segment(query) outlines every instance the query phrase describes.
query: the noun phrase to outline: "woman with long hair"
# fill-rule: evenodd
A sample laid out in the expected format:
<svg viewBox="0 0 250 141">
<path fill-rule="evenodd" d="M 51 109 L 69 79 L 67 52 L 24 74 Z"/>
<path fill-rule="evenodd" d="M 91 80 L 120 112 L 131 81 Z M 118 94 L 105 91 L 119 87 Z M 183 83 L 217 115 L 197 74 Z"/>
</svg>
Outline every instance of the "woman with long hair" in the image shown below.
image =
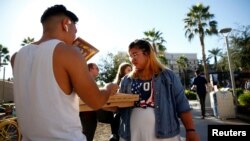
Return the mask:
<svg viewBox="0 0 250 141">
<path fill-rule="evenodd" d="M 199 141 L 198 135 L 195 131 L 195 127 L 193 123 L 191 109 L 188 101 L 184 93 L 184 89 L 180 81 L 171 70 L 168 69 L 159 62 L 149 42 L 145 40 L 135 40 L 129 45 L 128 49 L 130 60 L 133 64 L 133 68 L 132 72 L 121 80 L 120 88 L 119 92 L 122 93 L 135 94 L 139 95 L 139 101 L 135 102 L 134 107 L 120 108 L 119 111 L 121 117 L 120 124 L 119 133 L 121 141 L 180 141 L 180 128 L 179 117 L 186 129 L 186 140 L 191 141 Z"/>
<path fill-rule="evenodd" d="M 113 112 L 111 113 L 112 117 L 110 120 L 111 130 L 112 135 L 110 137 L 109 141 L 119 141 L 119 137 L 118 133 L 119 127 L 120 118 L 120 114 L 116 112 Z M 114 83 L 119 85 L 121 81 L 121 80 L 125 75 L 129 74 L 132 70 L 132 65 L 126 62 L 124 62 L 119 65 L 117 73 L 115 78 L 113 82 Z"/>
<path fill-rule="evenodd" d="M 121 81 L 122 78 L 126 75 L 132 71 L 132 65 L 130 63 L 124 62 L 119 65 L 117 73 L 115 78 L 113 82 L 114 83 L 119 85 Z"/>
<path fill-rule="evenodd" d="M 119 128 L 120 116 L 118 112 L 115 112 L 115 110 L 111 108 L 104 108 L 102 109 L 97 111 L 97 115 L 99 122 L 106 123 L 110 124 L 111 128 L 111 135 L 109 139 L 109 141 L 119 141 L 119 137 L 118 132 Z M 113 82 L 114 83 L 118 85 L 120 84 L 122 78 L 126 75 L 131 72 L 132 68 L 132 65 L 126 62 L 124 62 L 120 64 L 117 71 L 116 76 Z"/>
</svg>

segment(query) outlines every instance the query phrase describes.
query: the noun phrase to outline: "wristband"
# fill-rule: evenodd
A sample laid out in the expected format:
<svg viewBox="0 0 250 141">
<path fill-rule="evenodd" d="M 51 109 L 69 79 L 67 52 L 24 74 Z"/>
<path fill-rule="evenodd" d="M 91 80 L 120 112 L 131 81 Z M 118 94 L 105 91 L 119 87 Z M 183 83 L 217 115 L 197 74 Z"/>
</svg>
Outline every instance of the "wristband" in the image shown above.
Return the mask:
<svg viewBox="0 0 250 141">
<path fill-rule="evenodd" d="M 196 130 L 192 128 L 190 129 L 186 129 L 186 132 L 195 132 Z"/>
</svg>

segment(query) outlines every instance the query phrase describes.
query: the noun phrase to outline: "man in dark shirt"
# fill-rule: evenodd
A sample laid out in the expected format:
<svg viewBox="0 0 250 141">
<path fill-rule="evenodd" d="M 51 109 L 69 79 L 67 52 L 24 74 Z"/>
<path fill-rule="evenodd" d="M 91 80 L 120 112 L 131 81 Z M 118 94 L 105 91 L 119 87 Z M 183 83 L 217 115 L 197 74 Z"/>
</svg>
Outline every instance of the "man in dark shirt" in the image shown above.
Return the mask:
<svg viewBox="0 0 250 141">
<path fill-rule="evenodd" d="M 87 139 L 87 141 L 92 141 L 94 138 L 95 133 L 97 125 L 97 118 L 96 111 L 84 111 L 79 113 L 82 125 L 83 131 L 83 132 L 85 135 Z M 93 79 L 96 79 L 99 74 L 99 70 L 98 66 L 94 63 L 89 63 L 87 64 L 88 66 L 89 72 Z"/>
<path fill-rule="evenodd" d="M 200 71 L 198 70 L 197 69 L 195 73 L 196 77 L 194 79 L 192 88 L 191 88 L 192 90 L 196 89 L 196 93 L 197 92 L 200 103 L 201 109 L 201 114 L 203 120 L 205 117 L 205 104 L 206 94 L 207 84 L 207 80 L 203 77 L 200 75 Z"/>
</svg>

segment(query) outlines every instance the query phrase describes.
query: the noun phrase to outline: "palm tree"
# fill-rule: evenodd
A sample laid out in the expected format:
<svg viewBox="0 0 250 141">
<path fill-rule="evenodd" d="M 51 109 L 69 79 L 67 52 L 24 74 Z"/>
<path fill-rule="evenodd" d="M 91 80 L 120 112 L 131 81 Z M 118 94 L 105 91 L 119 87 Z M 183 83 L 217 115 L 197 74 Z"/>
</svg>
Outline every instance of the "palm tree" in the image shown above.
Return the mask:
<svg viewBox="0 0 250 141">
<path fill-rule="evenodd" d="M 152 45 L 155 52 L 160 61 L 164 64 L 167 65 L 168 62 L 165 56 L 165 52 L 166 48 L 163 44 L 166 42 L 162 36 L 162 32 L 154 30 L 156 29 L 154 27 L 152 30 L 146 31 L 144 33 L 145 37 L 146 36 L 145 40 L 149 41 Z"/>
<path fill-rule="evenodd" d="M 204 71 L 206 79 L 209 80 L 208 68 L 206 63 L 206 59 L 205 48 L 204 39 L 206 35 L 213 35 L 213 34 L 217 35 L 218 33 L 217 26 L 217 22 L 211 19 L 215 18 L 213 13 L 212 15 L 209 11 L 209 6 L 206 7 L 201 4 L 196 4 L 198 5 L 193 5 L 189 12 L 188 11 L 187 16 L 184 20 L 185 26 L 185 35 L 188 39 L 190 41 L 193 39 L 195 35 L 199 35 L 199 38 L 202 50 L 202 58 L 204 66 Z"/>
<path fill-rule="evenodd" d="M 0 44 L 0 67 L 3 67 L 1 66 L 6 65 L 10 58 L 9 52 L 8 48 L 5 47 Z"/>
<path fill-rule="evenodd" d="M 208 58 L 211 59 L 209 58 L 214 58 L 214 67 L 217 71 L 217 63 L 218 65 L 217 61 L 217 57 L 222 57 L 223 56 L 220 48 L 213 48 L 212 50 L 208 50 L 209 54 L 210 53 Z"/>
<path fill-rule="evenodd" d="M 25 46 L 29 44 L 34 42 L 35 39 L 30 37 L 26 37 L 28 38 L 25 38 L 22 42 L 21 46 Z"/>
<path fill-rule="evenodd" d="M 237 59 L 237 63 L 238 62 L 241 64 L 239 64 L 243 71 L 248 71 L 249 73 L 250 67 L 250 32 L 250 25 L 246 26 L 240 26 L 239 29 L 233 31 L 233 34 L 230 36 L 231 40 L 231 46 L 233 47 L 229 49 L 233 49 L 230 51 L 235 53 L 231 54 L 232 55 L 232 59 L 235 60 Z M 232 61 L 235 66 L 235 64 L 236 62 Z M 237 64 L 236 65 L 237 67 Z"/>
<path fill-rule="evenodd" d="M 182 55 L 182 56 L 179 57 L 176 62 L 177 62 L 177 64 L 179 68 L 183 73 L 183 78 L 184 76 L 183 80 L 183 84 L 186 89 L 186 71 L 188 67 L 188 61 L 187 57 L 186 57 Z"/>
<path fill-rule="evenodd" d="M 228 67 L 229 69 L 228 64 L 228 58 L 226 53 L 223 53 L 223 57 L 218 61 L 217 66 L 217 70 L 222 72 L 229 71 Z"/>
</svg>

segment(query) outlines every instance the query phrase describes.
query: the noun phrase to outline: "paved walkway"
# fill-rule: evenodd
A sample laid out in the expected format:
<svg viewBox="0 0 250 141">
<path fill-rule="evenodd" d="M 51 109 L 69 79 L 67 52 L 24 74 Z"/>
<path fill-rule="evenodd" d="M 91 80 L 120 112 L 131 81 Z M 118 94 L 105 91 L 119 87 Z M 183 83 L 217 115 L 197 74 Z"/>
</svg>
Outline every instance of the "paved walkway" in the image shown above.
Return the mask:
<svg viewBox="0 0 250 141">
<path fill-rule="evenodd" d="M 241 120 L 234 118 L 236 119 L 230 119 L 222 120 L 217 118 L 213 116 L 213 111 L 211 110 L 207 110 L 206 113 L 206 117 L 205 119 L 201 119 L 200 112 L 200 106 L 198 101 L 190 101 L 190 104 L 192 108 L 192 112 L 194 121 L 196 128 L 197 131 L 201 138 L 201 141 L 207 141 L 207 135 L 208 125 L 242 125 L 246 125 L 246 124 L 250 125 L 250 124 Z M 182 124 L 181 127 L 181 136 L 183 141 L 185 141 L 185 130 Z"/>
<path fill-rule="evenodd" d="M 192 112 L 195 125 L 197 131 L 201 139 L 201 141 L 208 141 L 208 125 L 223 125 L 227 124 L 234 125 L 243 125 L 248 124 L 249 126 L 249 123 L 247 123 L 238 119 L 232 119 L 222 120 L 217 118 L 213 116 L 213 111 L 211 110 L 207 110 L 206 112 L 206 116 L 208 116 L 204 119 L 201 119 L 200 114 L 200 107 L 199 102 L 195 100 L 196 101 L 190 101 L 190 104 L 192 108 Z M 98 126 L 95 135 L 94 141 L 107 141 L 111 133 L 109 132 L 111 131 L 110 126 L 109 124 L 99 123 L 98 122 Z M 181 125 L 181 137 L 182 141 L 185 141 L 185 130 L 182 124 Z"/>
</svg>

